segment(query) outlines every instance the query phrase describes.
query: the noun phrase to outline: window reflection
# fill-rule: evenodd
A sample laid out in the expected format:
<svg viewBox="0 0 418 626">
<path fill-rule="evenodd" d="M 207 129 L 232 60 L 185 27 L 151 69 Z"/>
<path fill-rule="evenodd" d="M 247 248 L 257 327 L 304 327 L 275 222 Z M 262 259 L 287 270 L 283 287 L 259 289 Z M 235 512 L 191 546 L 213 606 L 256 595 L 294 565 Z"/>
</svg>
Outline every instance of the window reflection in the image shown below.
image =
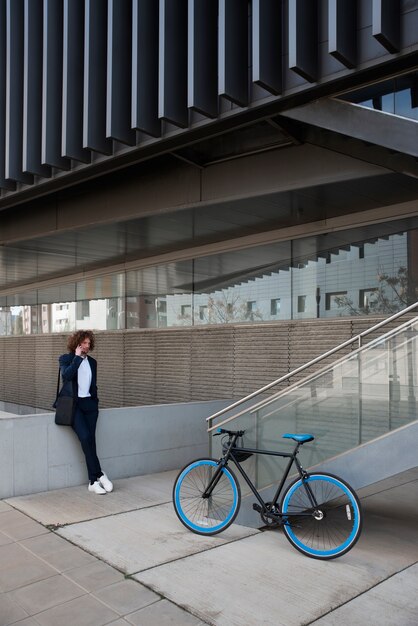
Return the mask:
<svg viewBox="0 0 418 626">
<path fill-rule="evenodd" d="M 342 99 L 359 105 L 365 107 L 418 121 L 418 72 L 416 71 L 404 75 L 350 92 L 340 97 Z"/>
<path fill-rule="evenodd" d="M 71 332 L 78 329 L 112 330 L 240 323 L 257 323 L 281 320 L 336 317 L 377 314 L 389 315 L 418 300 L 418 218 L 332 233 L 173 263 L 66 284 L 0 298 L 0 335 L 24 335 Z"/>
</svg>

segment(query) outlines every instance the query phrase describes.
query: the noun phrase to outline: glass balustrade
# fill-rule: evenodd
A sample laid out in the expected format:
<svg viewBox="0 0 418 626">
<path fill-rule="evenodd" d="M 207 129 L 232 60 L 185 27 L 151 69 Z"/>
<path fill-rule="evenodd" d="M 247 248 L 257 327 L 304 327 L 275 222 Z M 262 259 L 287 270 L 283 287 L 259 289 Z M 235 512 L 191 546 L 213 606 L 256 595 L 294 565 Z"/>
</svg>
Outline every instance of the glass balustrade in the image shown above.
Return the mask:
<svg viewBox="0 0 418 626">
<path fill-rule="evenodd" d="M 325 368 L 298 384 L 291 385 L 287 391 L 277 393 L 261 401 L 258 396 L 256 406 L 252 400 L 252 408 L 240 409 L 241 415 L 223 426 L 232 430 L 245 429 L 244 445 L 263 449 L 291 451 L 294 443 L 280 438 L 282 434 L 287 432 L 315 434 L 315 441 L 302 447 L 299 458 L 305 467 L 310 467 L 416 420 L 418 416 L 418 317 L 411 321 L 375 340 L 329 367 Z M 286 461 L 280 458 L 259 456 L 248 459 L 244 464 L 259 488 L 268 487 L 274 477 L 280 475 Z M 221 437 L 214 437 L 212 441 L 212 452 L 215 457 L 219 454 Z M 213 426 L 225 420 L 227 413 L 214 421 Z"/>
</svg>

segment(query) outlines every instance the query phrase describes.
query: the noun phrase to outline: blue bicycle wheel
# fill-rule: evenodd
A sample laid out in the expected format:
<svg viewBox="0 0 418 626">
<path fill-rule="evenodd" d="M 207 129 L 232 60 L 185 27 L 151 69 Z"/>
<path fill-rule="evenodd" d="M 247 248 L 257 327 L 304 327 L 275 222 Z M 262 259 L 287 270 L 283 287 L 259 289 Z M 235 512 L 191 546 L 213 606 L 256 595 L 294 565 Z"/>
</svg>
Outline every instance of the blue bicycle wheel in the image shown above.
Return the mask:
<svg viewBox="0 0 418 626">
<path fill-rule="evenodd" d="M 225 467 L 220 467 L 217 461 L 213 459 L 198 459 L 188 465 L 181 471 L 176 479 L 173 489 L 173 502 L 176 513 L 180 520 L 189 530 L 202 535 L 214 535 L 228 528 L 233 522 L 238 512 L 241 498 L 239 483 L 231 470 Z M 205 491 L 214 476 L 216 476 L 211 494 L 206 497 Z"/>
<path fill-rule="evenodd" d="M 362 517 L 360 503 L 357 496 L 351 487 L 341 479 L 335 476 L 321 473 L 309 475 L 307 479 L 298 479 L 287 489 L 282 501 L 281 510 L 283 514 L 289 513 L 288 517 L 283 516 L 283 529 L 286 536 L 295 548 L 312 558 L 323 559 L 332 559 L 343 555 L 352 548 L 360 536 L 362 525 Z"/>
</svg>

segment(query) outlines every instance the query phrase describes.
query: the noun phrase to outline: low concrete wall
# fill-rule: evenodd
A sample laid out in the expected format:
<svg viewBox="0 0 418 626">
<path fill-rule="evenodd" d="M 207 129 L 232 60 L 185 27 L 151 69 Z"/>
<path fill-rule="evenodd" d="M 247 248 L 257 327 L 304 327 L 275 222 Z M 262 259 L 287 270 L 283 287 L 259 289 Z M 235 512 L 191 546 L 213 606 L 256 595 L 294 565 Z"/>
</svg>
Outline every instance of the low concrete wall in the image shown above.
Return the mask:
<svg viewBox="0 0 418 626">
<path fill-rule="evenodd" d="M 352 450 L 350 450 L 324 462 L 314 468 L 337 475 L 344 479 L 356 490 L 414 468 L 418 466 L 418 452 L 417 448 L 418 434 L 418 420 L 393 431 L 389 432 Z"/>
<path fill-rule="evenodd" d="M 97 450 L 103 469 L 112 478 L 120 478 L 157 472 L 179 468 L 194 458 L 208 454 L 208 441 L 206 417 L 228 405 L 231 401 L 219 401 L 172 404 L 101 410 L 97 428 Z M 40 415 L 4 417 L 0 419 L 0 498 L 22 495 L 88 483 L 84 457 L 78 440 L 71 428 L 54 425 L 54 413 Z"/>
<path fill-rule="evenodd" d="M 354 489 L 358 490 L 406 471 L 418 467 L 418 453 L 417 449 L 418 433 L 418 420 L 393 431 L 389 432 L 373 440 L 314 466 L 308 468 L 310 472 L 321 471 L 337 475 L 348 482 Z M 251 493 L 243 498 L 241 506 L 236 522 L 240 524 L 256 528 L 262 526 L 260 515 L 252 509 L 252 504 L 257 501 Z M 265 501 L 271 500 L 278 484 L 260 490 Z M 292 476 L 289 482 L 296 476 Z"/>
</svg>

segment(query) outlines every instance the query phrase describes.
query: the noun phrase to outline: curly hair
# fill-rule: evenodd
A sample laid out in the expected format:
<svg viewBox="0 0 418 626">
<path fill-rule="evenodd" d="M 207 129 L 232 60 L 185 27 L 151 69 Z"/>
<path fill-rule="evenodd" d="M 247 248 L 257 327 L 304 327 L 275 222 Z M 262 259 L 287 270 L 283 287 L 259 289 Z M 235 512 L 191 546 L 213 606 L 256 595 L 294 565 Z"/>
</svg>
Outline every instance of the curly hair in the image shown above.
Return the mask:
<svg viewBox="0 0 418 626">
<path fill-rule="evenodd" d="M 81 344 L 86 338 L 90 339 L 90 351 L 94 350 L 95 342 L 95 338 L 93 332 L 89 330 L 78 330 L 69 337 L 67 343 L 67 347 L 70 352 L 75 352 L 77 346 Z"/>
</svg>

